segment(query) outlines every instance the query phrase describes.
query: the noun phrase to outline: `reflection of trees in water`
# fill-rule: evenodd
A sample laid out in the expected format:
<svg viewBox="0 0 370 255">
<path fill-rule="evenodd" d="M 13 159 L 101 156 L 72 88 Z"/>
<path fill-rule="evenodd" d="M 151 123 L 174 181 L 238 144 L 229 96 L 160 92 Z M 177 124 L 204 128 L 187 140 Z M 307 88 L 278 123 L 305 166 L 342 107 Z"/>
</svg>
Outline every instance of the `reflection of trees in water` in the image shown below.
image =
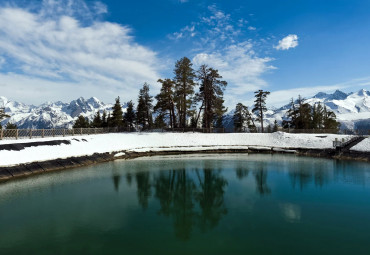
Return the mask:
<svg viewBox="0 0 370 255">
<path fill-rule="evenodd" d="M 238 161 L 236 164 L 236 170 L 235 168 L 236 175 L 239 180 L 241 180 L 248 176 L 249 172 L 249 170 L 245 167 L 247 166 L 244 166 L 242 162 Z"/>
<path fill-rule="evenodd" d="M 114 188 L 117 193 L 119 191 L 119 187 L 121 176 L 117 174 L 114 174 L 112 178 L 113 178 Z"/>
<path fill-rule="evenodd" d="M 139 203 L 145 211 L 146 208 L 147 210 L 149 198 L 151 196 L 151 192 L 150 173 L 148 172 L 137 172 L 136 174 L 135 172 L 135 176 L 137 187 L 137 194 Z"/>
<path fill-rule="evenodd" d="M 205 169 L 203 170 L 195 169 L 196 178 L 192 178 L 189 174 L 195 172 L 182 169 L 180 170 L 161 171 L 159 175 L 155 180 L 155 196 L 159 201 L 161 207 L 159 211 L 160 214 L 173 219 L 173 222 L 176 236 L 183 240 L 188 240 L 195 225 L 203 231 L 213 228 L 218 224 L 223 215 L 227 213 L 223 198 L 224 194 L 224 189 L 227 184 L 226 180 L 221 176 L 219 171 Z"/>
<path fill-rule="evenodd" d="M 201 210 L 199 217 L 199 222 L 201 230 L 203 231 L 214 228 L 219 222 L 223 215 L 226 215 L 227 210 L 224 204 L 224 189 L 227 185 L 227 181 L 219 175 L 220 171 L 215 171 L 208 169 L 203 169 L 203 179 L 200 172 L 198 169 L 196 171 L 199 183 L 199 188 L 196 193 L 195 197 L 198 202 L 200 206 Z"/>
<path fill-rule="evenodd" d="M 267 170 L 265 169 L 266 163 L 260 162 L 259 163 L 256 167 L 256 169 L 254 172 L 255 179 L 256 183 L 257 191 L 260 195 L 264 195 L 269 194 L 271 193 L 271 189 L 268 187 L 267 182 Z"/>
</svg>

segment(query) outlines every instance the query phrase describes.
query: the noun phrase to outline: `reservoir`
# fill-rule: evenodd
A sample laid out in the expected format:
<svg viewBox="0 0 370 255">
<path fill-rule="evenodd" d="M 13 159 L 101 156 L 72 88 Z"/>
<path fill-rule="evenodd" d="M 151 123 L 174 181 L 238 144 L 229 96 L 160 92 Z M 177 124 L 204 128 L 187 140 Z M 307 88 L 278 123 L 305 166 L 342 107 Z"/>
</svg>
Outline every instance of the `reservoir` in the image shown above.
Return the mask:
<svg viewBox="0 0 370 255">
<path fill-rule="evenodd" d="M 60 172 L 53 172 L 21 179 L 0 183 L 0 254 L 7 254 L 169 254 L 370 254 L 370 164 L 365 162 L 349 161 L 275 154 L 196 154 L 192 155 L 145 157 L 129 160 L 121 160 Z"/>
</svg>

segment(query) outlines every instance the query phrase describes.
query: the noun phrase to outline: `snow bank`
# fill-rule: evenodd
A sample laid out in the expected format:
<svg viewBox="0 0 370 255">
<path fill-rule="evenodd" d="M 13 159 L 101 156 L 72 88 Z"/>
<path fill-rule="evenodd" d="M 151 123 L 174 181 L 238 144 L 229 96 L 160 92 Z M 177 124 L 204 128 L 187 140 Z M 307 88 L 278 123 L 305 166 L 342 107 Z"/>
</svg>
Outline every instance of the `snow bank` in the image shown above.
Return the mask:
<svg viewBox="0 0 370 255">
<path fill-rule="evenodd" d="M 0 166 L 14 165 L 24 163 L 26 163 L 78 156 L 91 155 L 95 153 L 101 153 L 119 151 L 135 151 L 139 152 L 154 151 L 183 150 L 181 151 L 197 151 L 213 149 L 236 149 L 261 148 L 265 147 L 286 149 L 293 148 L 332 148 L 332 143 L 336 138 L 340 139 L 349 137 L 345 135 L 321 134 L 291 134 L 280 132 L 269 134 L 233 133 L 215 134 L 193 133 L 130 133 L 108 134 L 69 137 L 63 138 L 59 137 L 46 139 L 19 140 L 15 141 L 6 140 L 0 141 L 0 144 L 20 143 L 40 141 L 57 140 L 68 140 L 72 143 L 67 145 L 28 147 L 20 151 L 0 151 Z"/>
<path fill-rule="evenodd" d="M 358 144 L 351 148 L 351 150 L 356 151 L 366 152 L 370 152 L 370 138 L 368 138 L 364 140 Z"/>
</svg>

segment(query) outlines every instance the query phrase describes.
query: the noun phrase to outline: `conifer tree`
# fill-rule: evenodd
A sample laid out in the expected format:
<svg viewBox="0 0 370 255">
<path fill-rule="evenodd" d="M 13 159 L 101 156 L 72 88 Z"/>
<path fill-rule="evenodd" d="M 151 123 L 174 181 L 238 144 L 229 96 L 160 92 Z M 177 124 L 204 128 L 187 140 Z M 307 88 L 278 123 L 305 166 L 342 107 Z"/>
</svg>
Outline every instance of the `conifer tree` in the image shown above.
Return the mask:
<svg viewBox="0 0 370 255">
<path fill-rule="evenodd" d="M 252 112 L 256 114 L 258 116 L 257 120 L 261 123 L 261 131 L 263 134 L 264 130 L 263 122 L 264 116 L 264 112 L 267 110 L 266 105 L 266 98 L 270 93 L 271 92 L 260 90 L 259 90 L 255 92 L 255 98 L 256 98 L 254 102 L 255 102 L 254 107 L 252 110 Z"/>
<path fill-rule="evenodd" d="M 277 132 L 278 130 L 278 123 L 276 119 L 275 118 L 274 124 L 272 130 L 272 132 Z"/>
<path fill-rule="evenodd" d="M 92 123 L 92 127 L 97 128 L 103 127 L 102 126 L 102 121 L 99 110 L 98 110 L 96 114 L 95 113 L 94 118 Z"/>
<path fill-rule="evenodd" d="M 175 79 L 175 94 L 176 106 L 178 115 L 179 123 L 179 127 L 183 128 L 186 127 L 186 123 L 188 115 L 191 115 L 192 111 L 190 109 L 193 103 L 193 99 L 195 82 L 194 81 L 195 77 L 195 73 L 192 67 L 192 62 L 186 57 L 184 57 L 176 62 L 174 72 L 175 76 L 174 81 Z"/>
<path fill-rule="evenodd" d="M 324 106 L 323 113 L 323 128 L 329 130 L 335 130 L 336 133 L 339 130 L 340 124 L 336 119 L 336 116 L 334 112 L 328 110 L 326 106 Z"/>
<path fill-rule="evenodd" d="M 156 116 L 154 123 L 154 127 L 160 129 L 162 129 L 166 127 L 166 124 L 164 120 L 164 115 L 160 114 Z"/>
<path fill-rule="evenodd" d="M 6 118 L 11 117 L 5 113 L 5 109 L 4 108 L 0 108 L 0 121 L 1 121 Z"/>
<path fill-rule="evenodd" d="M 6 129 L 18 129 L 17 125 L 13 123 L 9 122 L 8 122 L 6 126 Z"/>
<path fill-rule="evenodd" d="M 134 109 L 134 105 L 132 101 L 129 101 L 127 104 L 127 108 L 125 113 L 124 116 L 124 120 L 129 130 L 130 131 L 134 131 L 134 125 L 136 117 L 136 115 Z"/>
<path fill-rule="evenodd" d="M 158 82 L 160 82 L 162 85 L 160 92 L 156 97 L 157 103 L 154 108 L 154 110 L 164 117 L 169 115 L 170 127 L 172 128 L 176 127 L 175 103 L 174 96 L 174 91 L 175 83 L 173 80 L 169 79 L 164 79 L 166 80 L 159 79 Z"/>
<path fill-rule="evenodd" d="M 107 127 L 108 125 L 107 119 L 107 115 L 106 110 L 104 110 L 102 116 L 102 123 L 101 127 Z"/>
<path fill-rule="evenodd" d="M 149 129 L 151 128 L 153 123 L 152 116 L 152 110 L 153 106 L 152 105 L 152 100 L 153 102 L 152 96 L 149 95 L 149 85 L 145 82 L 142 89 L 140 89 L 138 100 L 138 104 L 136 113 L 137 123 L 138 124 L 142 126 L 145 131 L 145 129 Z"/>
<path fill-rule="evenodd" d="M 120 98 L 119 96 L 115 99 L 115 103 L 113 107 L 113 110 L 110 122 L 110 125 L 114 127 L 122 127 L 123 125 L 123 114 L 122 107 L 120 102 Z"/>
<path fill-rule="evenodd" d="M 86 118 L 81 115 L 80 115 L 75 122 L 73 126 L 73 128 L 89 128 L 90 124 L 87 118 Z"/>
<path fill-rule="evenodd" d="M 234 125 L 235 128 L 237 132 L 241 132 L 245 126 L 246 124 L 250 132 L 256 132 L 256 127 L 247 106 L 245 106 L 241 103 L 238 103 L 236 106 L 233 117 Z"/>
<path fill-rule="evenodd" d="M 201 106 L 198 114 L 198 118 L 203 110 L 203 128 L 211 128 L 212 124 L 217 124 L 213 122 L 218 122 L 218 125 L 222 125 L 222 117 L 226 110 L 223 104 L 223 92 L 228 82 L 220 80 L 222 77 L 216 69 L 210 68 L 206 65 L 202 65 L 197 72 L 197 78 L 200 82 L 199 93 L 196 94 L 196 101 L 201 102 Z"/>
</svg>

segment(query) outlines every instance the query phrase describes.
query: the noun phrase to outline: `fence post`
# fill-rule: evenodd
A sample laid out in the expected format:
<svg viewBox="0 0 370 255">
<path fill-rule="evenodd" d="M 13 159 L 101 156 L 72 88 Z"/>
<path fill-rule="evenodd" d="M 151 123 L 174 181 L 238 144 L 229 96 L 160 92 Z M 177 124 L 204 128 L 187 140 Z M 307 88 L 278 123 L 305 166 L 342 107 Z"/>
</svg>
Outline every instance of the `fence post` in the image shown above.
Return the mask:
<svg viewBox="0 0 370 255">
<path fill-rule="evenodd" d="M 19 135 L 18 130 L 18 129 L 16 129 L 16 139 L 18 139 L 18 133 Z"/>
<path fill-rule="evenodd" d="M 74 136 L 74 128 L 72 128 L 72 136 Z"/>
<path fill-rule="evenodd" d="M 80 135 L 82 135 L 82 128 L 80 128 Z"/>
<path fill-rule="evenodd" d="M 55 129 L 52 129 L 52 132 L 54 138 L 55 136 Z"/>
<path fill-rule="evenodd" d="M 0 136 L 0 140 L 4 139 L 3 138 L 3 129 L 1 127 Z"/>
<path fill-rule="evenodd" d="M 63 129 L 63 137 L 65 137 L 65 129 Z"/>
<path fill-rule="evenodd" d="M 97 128 L 94 128 L 94 132 L 96 136 L 97 133 Z"/>
<path fill-rule="evenodd" d="M 44 129 L 42 129 L 42 138 L 44 138 Z"/>
<path fill-rule="evenodd" d="M 30 132 L 29 135 L 30 139 L 32 139 L 32 129 L 30 129 L 29 132 Z"/>
</svg>

